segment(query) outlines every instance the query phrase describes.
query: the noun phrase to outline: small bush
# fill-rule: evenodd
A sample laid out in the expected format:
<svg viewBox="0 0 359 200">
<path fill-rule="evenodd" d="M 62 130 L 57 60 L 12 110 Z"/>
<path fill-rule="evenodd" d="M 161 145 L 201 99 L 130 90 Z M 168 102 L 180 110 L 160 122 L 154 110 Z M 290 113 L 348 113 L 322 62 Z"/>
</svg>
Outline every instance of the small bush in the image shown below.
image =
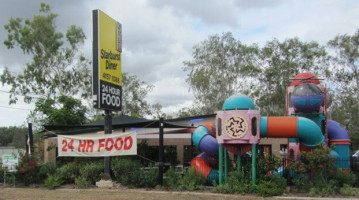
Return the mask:
<svg viewBox="0 0 359 200">
<path fill-rule="evenodd" d="M 358 189 L 351 187 L 350 185 L 344 184 L 344 186 L 343 187 L 339 189 L 339 193 L 342 195 L 347 196 L 354 196 L 358 193 Z"/>
<path fill-rule="evenodd" d="M 169 170 L 168 169 L 164 176 L 165 177 L 164 181 L 164 185 L 172 189 L 176 189 L 178 182 L 179 178 L 180 180 L 181 175 L 175 172 L 175 169 L 171 167 Z"/>
<path fill-rule="evenodd" d="M 147 171 L 141 170 L 140 177 L 142 177 L 139 185 L 135 186 L 138 187 L 148 187 L 152 188 L 157 187 L 155 186 L 159 184 L 158 175 L 158 168 L 150 166 L 150 170 Z"/>
<path fill-rule="evenodd" d="M 62 166 L 56 170 L 56 174 L 60 176 L 63 179 L 65 183 L 74 183 L 75 178 L 79 175 L 79 168 L 75 163 L 71 162 Z"/>
<path fill-rule="evenodd" d="M 43 182 L 48 176 L 53 175 L 56 173 L 57 166 L 56 165 L 54 162 L 49 162 L 44 164 L 39 167 L 39 171 L 37 175 L 37 182 Z"/>
<path fill-rule="evenodd" d="M 191 191 L 198 190 L 202 190 L 206 180 L 205 179 L 200 173 L 197 173 L 193 167 L 190 167 L 180 179 L 179 179 L 177 187 L 177 190 L 181 190 L 179 191 L 186 190 Z"/>
<path fill-rule="evenodd" d="M 16 181 L 16 172 L 8 172 L 4 173 L 4 171 L 0 174 L 1 180 L 2 178 L 1 183 L 4 183 L 10 185 L 15 185 Z"/>
<path fill-rule="evenodd" d="M 308 176 L 309 175 L 304 174 L 303 175 L 296 177 L 298 178 L 293 178 L 292 181 L 294 185 L 297 189 L 302 190 L 308 192 L 313 186 L 313 185 Z"/>
<path fill-rule="evenodd" d="M 352 172 L 348 172 L 338 169 L 336 169 L 331 175 L 331 179 L 333 179 L 337 181 L 339 187 L 343 187 L 345 185 L 353 185 L 356 181 L 356 176 Z"/>
<path fill-rule="evenodd" d="M 257 168 L 258 172 L 258 177 L 264 177 L 268 176 L 268 172 L 274 171 L 278 169 L 281 165 L 281 162 L 279 158 L 274 155 L 267 155 L 263 156 L 258 156 Z"/>
<path fill-rule="evenodd" d="M 104 168 L 104 163 L 102 162 L 91 162 L 81 167 L 79 173 L 80 171 L 80 178 L 81 176 L 83 180 L 84 179 L 88 181 L 92 184 L 95 184 L 95 182 L 100 180 L 103 174 Z M 76 178 L 75 179 L 76 181 Z"/>
<path fill-rule="evenodd" d="M 55 175 L 51 175 L 46 178 L 44 183 L 45 187 L 49 188 L 50 189 L 54 189 L 60 187 L 64 182 L 63 178 L 60 176 L 56 174 Z"/>
<path fill-rule="evenodd" d="M 256 191 L 257 195 L 265 197 L 272 196 L 280 195 L 284 192 L 281 190 L 275 185 L 270 181 L 260 181 L 260 182 L 256 187 Z"/>
<path fill-rule="evenodd" d="M 75 184 L 80 188 L 87 188 L 93 185 L 93 183 L 85 178 L 85 177 L 80 176 L 80 177 L 75 178 Z"/>
<path fill-rule="evenodd" d="M 286 179 L 283 178 L 278 175 L 274 175 L 270 176 L 269 180 L 261 180 L 257 186 L 256 187 L 256 191 L 257 195 L 265 197 L 270 196 L 274 196 L 283 194 L 286 188 Z"/>
<path fill-rule="evenodd" d="M 141 166 L 139 162 L 137 160 L 133 160 L 128 158 L 117 158 L 112 160 L 111 168 L 114 174 L 115 178 L 115 180 L 126 186 L 134 187 L 138 186 L 141 179 L 141 169 L 140 171 Z"/>
<path fill-rule="evenodd" d="M 309 191 L 309 195 L 313 197 L 314 196 L 318 196 L 325 197 L 330 195 L 334 195 L 338 193 L 339 188 L 337 186 L 338 182 L 334 180 L 330 180 L 328 184 L 324 186 L 324 185 L 312 187 Z"/>
<path fill-rule="evenodd" d="M 248 179 L 244 178 L 242 174 L 236 171 L 232 172 L 230 172 L 226 183 L 217 186 L 214 190 L 214 192 L 220 193 L 231 194 L 243 194 L 251 192 L 251 184 L 250 184 Z"/>
<path fill-rule="evenodd" d="M 309 194 L 311 197 L 318 196 L 322 197 L 326 197 L 330 195 L 334 195 L 337 193 L 334 191 L 330 189 L 332 188 L 327 187 L 329 188 L 322 188 L 314 187 L 310 189 Z"/>
<path fill-rule="evenodd" d="M 130 187 L 149 187 L 153 188 L 159 183 L 158 180 L 158 168 L 151 166 L 150 166 L 149 170 L 144 170 L 138 160 L 134 160 L 129 158 L 123 157 L 124 158 L 119 158 L 113 159 L 111 166 L 112 172 L 113 170 L 115 180 L 119 182 L 123 185 Z"/>
<path fill-rule="evenodd" d="M 34 158 L 30 155 L 25 155 L 21 156 L 19 163 L 18 163 L 16 176 L 17 182 L 23 183 L 24 185 L 28 185 L 36 182 L 36 175 L 38 171 L 38 167 L 37 169 L 36 164 L 35 158 Z"/>
<path fill-rule="evenodd" d="M 1 167 L 0 167 L 0 183 L 3 182 L 4 178 L 4 173 L 6 169 Z M 0 161 L 0 166 L 1 166 L 1 162 Z"/>
</svg>

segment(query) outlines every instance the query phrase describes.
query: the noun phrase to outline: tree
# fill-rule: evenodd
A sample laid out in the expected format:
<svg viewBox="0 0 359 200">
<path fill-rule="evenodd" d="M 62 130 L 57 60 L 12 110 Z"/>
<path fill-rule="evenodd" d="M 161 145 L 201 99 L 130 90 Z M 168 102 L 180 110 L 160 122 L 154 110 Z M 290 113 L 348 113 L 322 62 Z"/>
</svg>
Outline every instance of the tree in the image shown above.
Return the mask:
<svg viewBox="0 0 359 200">
<path fill-rule="evenodd" d="M 260 53 L 260 72 L 257 76 L 257 80 L 255 80 L 254 89 L 250 93 L 255 99 L 261 110 L 262 115 L 285 115 L 285 103 L 286 89 L 290 84 L 293 78 L 298 74 L 304 72 L 310 72 L 315 74 L 318 76 L 327 76 L 327 72 L 326 68 L 328 61 L 328 56 L 324 47 L 313 41 L 308 43 L 300 41 L 298 38 L 291 38 L 281 42 L 275 39 L 266 43 Z"/>
<path fill-rule="evenodd" d="M 3 85 L 6 84 L 11 86 L 9 100 L 10 105 L 18 102 L 18 96 L 24 96 L 24 101 L 28 103 L 32 102 L 35 96 L 38 97 L 55 99 L 60 96 L 72 96 L 80 94 L 84 98 L 90 97 L 91 91 L 91 74 L 88 66 L 90 62 L 82 54 L 78 52 L 78 46 L 85 41 L 85 35 L 82 29 L 73 25 L 68 28 L 65 34 L 56 30 L 56 17 L 59 15 L 51 13 L 50 6 L 42 2 L 39 15 L 35 15 L 32 19 L 11 18 L 5 28 L 8 33 L 8 37 L 4 42 L 8 49 L 19 47 L 24 53 L 32 56 L 32 60 L 28 63 L 21 73 L 16 74 L 6 67 L 0 78 Z"/>
<path fill-rule="evenodd" d="M 184 70 L 190 72 L 187 76 L 187 81 L 194 93 L 196 100 L 195 107 L 199 107 L 203 114 L 209 114 L 221 109 L 223 103 L 227 98 L 236 93 L 240 93 L 251 96 L 261 109 L 261 113 L 265 115 L 285 115 L 285 101 L 286 87 L 290 86 L 291 78 L 302 72 L 309 71 L 321 75 L 327 75 L 326 66 L 328 58 L 325 48 L 314 42 L 302 42 L 298 38 L 288 39 L 283 42 L 274 39 L 268 42 L 261 48 L 254 44 L 250 46 L 241 44 L 241 42 L 234 39 L 231 33 L 224 33 L 221 38 L 217 35 L 211 36 L 205 41 L 194 47 L 193 60 L 184 62 L 186 66 Z M 192 112 L 198 110 L 192 108 L 188 111 Z"/>
<path fill-rule="evenodd" d="M 147 97 L 149 92 L 153 89 L 154 85 L 149 85 L 145 82 L 138 79 L 136 75 L 130 75 L 127 73 L 123 73 L 122 76 L 123 84 L 122 89 L 123 87 L 123 109 L 125 113 L 129 112 L 134 117 L 143 117 L 151 115 L 155 115 L 155 117 L 163 116 L 162 109 L 161 105 L 157 103 L 152 105 L 146 101 L 146 97 Z"/>
<path fill-rule="evenodd" d="M 334 78 L 340 83 L 340 88 L 347 92 L 351 91 L 358 99 L 359 97 L 359 28 L 357 31 L 351 36 L 346 34 L 342 35 L 337 35 L 334 39 L 329 41 L 328 44 L 329 47 L 335 50 L 336 55 L 335 60 Z"/>
<path fill-rule="evenodd" d="M 178 111 L 178 117 L 188 117 L 200 115 L 202 114 L 202 110 L 198 106 L 192 105 L 192 107 L 187 108 L 183 108 Z"/>
<path fill-rule="evenodd" d="M 210 114 L 217 110 L 221 110 L 224 100 L 230 96 L 240 91 L 243 91 L 249 83 L 250 78 L 256 76 L 257 71 L 259 71 L 258 67 L 254 64 L 258 56 L 259 49 L 256 45 L 248 46 L 242 44 L 234 38 L 231 33 L 223 33 L 222 36 L 217 35 L 209 36 L 208 39 L 193 47 L 193 60 L 184 62 L 184 71 L 188 72 L 186 81 L 190 84 L 190 88 L 194 93 L 197 103 L 201 107 L 202 113 L 200 114 Z"/>
<path fill-rule="evenodd" d="M 40 120 L 40 124 L 53 125 L 78 125 L 86 123 L 88 121 L 85 114 L 86 114 L 87 108 L 83 106 L 80 100 L 75 99 L 71 97 L 61 96 L 56 100 L 49 98 L 46 99 L 42 98 L 38 99 L 35 104 L 35 114 L 42 116 Z"/>
<path fill-rule="evenodd" d="M 28 129 L 25 127 L 18 127 L 12 126 L 10 127 L 0 127 L 0 146 L 14 146 L 17 148 L 25 148 L 25 136 L 28 132 Z"/>
<path fill-rule="evenodd" d="M 25 150 L 26 146 L 26 135 L 28 134 L 28 130 L 25 128 L 20 129 L 20 128 L 15 132 L 14 133 L 12 140 L 12 145 L 16 148 L 24 148 Z"/>
<path fill-rule="evenodd" d="M 353 145 L 357 148 L 359 147 L 359 137 L 357 134 L 359 131 L 359 127 L 357 120 L 359 117 L 359 29 L 352 35 L 345 34 L 341 35 L 337 35 L 333 40 L 328 41 L 328 46 L 335 51 L 333 62 L 331 69 L 333 83 L 332 88 L 335 99 L 331 108 L 331 113 L 333 113 L 333 118 L 340 122 L 341 124 L 345 125 L 349 132 L 353 141 Z"/>
</svg>

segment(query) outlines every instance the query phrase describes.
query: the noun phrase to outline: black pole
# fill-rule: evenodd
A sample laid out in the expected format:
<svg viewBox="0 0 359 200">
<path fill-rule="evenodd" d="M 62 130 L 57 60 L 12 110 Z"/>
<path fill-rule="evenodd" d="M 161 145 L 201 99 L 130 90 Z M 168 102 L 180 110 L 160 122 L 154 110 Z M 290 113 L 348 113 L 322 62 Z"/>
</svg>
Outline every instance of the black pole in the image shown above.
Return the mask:
<svg viewBox="0 0 359 200">
<path fill-rule="evenodd" d="M 29 152 L 27 153 L 31 154 L 33 151 L 33 136 L 32 123 L 28 123 L 29 140 L 30 144 L 28 145 L 30 145 Z"/>
<path fill-rule="evenodd" d="M 109 110 L 105 110 L 105 121 L 104 130 L 105 134 L 111 134 L 112 132 L 112 112 Z M 104 177 L 107 179 L 111 179 L 110 170 L 111 161 L 111 157 L 109 156 L 105 156 L 104 159 Z"/>
<path fill-rule="evenodd" d="M 26 151 L 26 155 L 30 154 L 29 153 L 29 146 L 28 142 L 29 136 L 27 135 L 25 135 L 25 143 Z"/>
<path fill-rule="evenodd" d="M 162 185 L 163 185 L 163 165 L 164 167 L 163 158 L 164 151 L 163 142 L 163 129 L 164 127 L 163 122 L 163 118 L 161 117 L 159 121 L 159 184 Z"/>
</svg>

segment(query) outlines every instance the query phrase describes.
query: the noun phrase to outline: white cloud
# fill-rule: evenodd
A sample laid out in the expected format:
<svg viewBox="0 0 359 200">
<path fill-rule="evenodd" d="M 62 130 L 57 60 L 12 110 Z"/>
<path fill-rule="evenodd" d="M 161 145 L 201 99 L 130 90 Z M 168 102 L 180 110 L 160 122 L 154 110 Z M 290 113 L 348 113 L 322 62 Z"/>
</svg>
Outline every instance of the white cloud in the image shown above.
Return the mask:
<svg viewBox="0 0 359 200">
<path fill-rule="evenodd" d="M 149 96 L 149 101 L 153 103 L 159 103 L 165 107 L 175 106 L 178 105 L 186 103 L 184 102 L 192 101 L 193 97 L 193 95 L 188 91 L 188 87 L 186 85 L 183 79 L 179 78 L 176 78 L 164 77 L 161 79 L 154 83 L 155 88 L 154 89 Z"/>
<path fill-rule="evenodd" d="M 34 109 L 34 105 L 33 104 L 29 104 L 23 103 L 23 102 L 20 96 L 19 98 L 19 102 L 15 105 L 14 104 L 10 105 L 9 106 L 9 101 L 8 96 L 10 95 L 4 91 L 10 91 L 10 87 L 5 85 L 5 86 L 0 85 L 0 90 L 0 127 L 7 126 L 18 126 L 20 125 L 27 126 L 27 123 L 30 123 L 30 121 L 27 121 L 26 117 L 30 111 L 30 110 Z M 0 71 L 2 71 L 1 67 Z"/>
<path fill-rule="evenodd" d="M 210 35 L 231 31 L 236 38 L 247 44 L 257 43 L 262 44 L 274 38 L 281 40 L 288 38 L 297 37 L 305 41 L 317 41 L 324 44 L 338 34 L 353 34 L 355 30 L 359 28 L 359 2 L 355 0 L 321 0 L 317 1 L 303 0 L 288 1 L 282 0 L 255 0 L 251 1 L 243 0 L 233 0 L 225 1 L 217 0 L 183 1 L 167 0 L 139 0 L 125 1 L 109 0 L 67 1 L 45 0 L 44 2 L 50 4 L 54 12 L 60 14 L 56 20 L 59 30 L 63 31 L 72 24 L 82 27 L 85 32 L 87 39 L 81 50 L 88 58 L 92 60 L 92 10 L 100 9 L 123 25 L 123 71 L 136 75 L 142 80 L 155 86 L 148 99 L 152 103 L 162 103 L 165 112 L 173 112 L 185 106 L 190 107 L 194 95 L 188 91 L 189 86 L 185 82 L 186 74 L 183 70 L 183 62 L 191 59 L 192 47 L 205 39 Z M 9 17 L 22 17 L 29 18 L 38 13 L 41 0 L 3 0 L 0 9 L 0 29 L 8 22 Z M 0 32 L 0 67 L 7 66 L 15 72 L 32 58 L 24 56 L 20 49 L 8 50 L 2 43 L 6 36 L 6 32 L 3 28 Z M 6 124 L 20 124 L 26 120 L 26 115 L 17 111 L 15 119 L 0 114 L 0 120 Z M 7 105 L 8 96 L 0 93 L 0 105 Z"/>
</svg>

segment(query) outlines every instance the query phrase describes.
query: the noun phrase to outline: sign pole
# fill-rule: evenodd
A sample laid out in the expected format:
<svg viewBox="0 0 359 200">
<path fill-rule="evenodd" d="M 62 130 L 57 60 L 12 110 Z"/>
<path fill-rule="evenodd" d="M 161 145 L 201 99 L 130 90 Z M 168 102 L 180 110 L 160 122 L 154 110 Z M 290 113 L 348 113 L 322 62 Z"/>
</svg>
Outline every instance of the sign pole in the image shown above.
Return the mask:
<svg viewBox="0 0 359 200">
<path fill-rule="evenodd" d="M 29 143 L 29 154 L 31 155 L 34 150 L 33 145 L 33 136 L 32 123 L 28 123 L 28 127 Z"/>
<path fill-rule="evenodd" d="M 112 132 L 112 112 L 109 110 L 105 110 L 105 123 L 104 130 L 105 134 L 111 134 Z M 110 169 L 111 163 L 111 157 L 109 156 L 105 156 L 104 159 L 104 177 L 107 178 L 111 179 Z"/>
<path fill-rule="evenodd" d="M 122 26 L 120 23 L 113 19 L 103 12 L 99 10 L 93 10 L 93 88 L 93 92 L 94 108 L 105 110 L 105 123 L 104 130 L 105 134 L 112 134 L 112 111 L 122 111 L 122 66 L 121 62 L 122 44 Z M 111 159 L 109 156 L 104 156 L 104 177 L 111 179 L 110 171 Z"/>
<path fill-rule="evenodd" d="M 159 120 L 159 178 L 158 176 L 160 185 L 163 185 L 163 170 L 164 164 L 163 160 L 164 154 L 163 137 L 164 121 L 162 117 Z"/>
</svg>

